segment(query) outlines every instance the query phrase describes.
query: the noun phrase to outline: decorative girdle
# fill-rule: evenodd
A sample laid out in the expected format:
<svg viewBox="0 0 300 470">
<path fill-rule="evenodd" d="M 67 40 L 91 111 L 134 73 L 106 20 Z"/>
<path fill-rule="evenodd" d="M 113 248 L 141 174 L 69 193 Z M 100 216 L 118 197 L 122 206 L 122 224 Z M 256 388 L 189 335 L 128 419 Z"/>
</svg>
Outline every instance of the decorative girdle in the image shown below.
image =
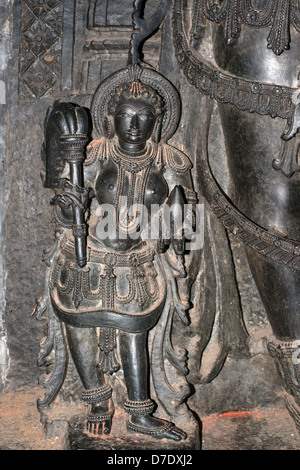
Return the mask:
<svg viewBox="0 0 300 470">
<path fill-rule="evenodd" d="M 283 119 L 291 118 L 295 107 L 293 102 L 293 98 L 297 92 L 296 88 L 287 87 L 270 84 L 256 82 L 224 73 L 216 67 L 208 62 L 197 52 L 189 45 L 186 32 L 184 27 L 183 0 L 175 0 L 174 7 L 173 22 L 174 40 L 177 59 L 187 79 L 195 88 L 219 102 L 231 104 L 237 107 L 238 109 L 257 113 L 261 115 L 269 115 L 274 118 L 279 117 Z"/>
<path fill-rule="evenodd" d="M 293 240 L 286 238 L 280 238 L 271 233 L 250 220 L 237 209 L 233 205 L 220 189 L 211 172 L 206 158 L 201 158 L 201 171 L 199 175 L 204 195 L 209 203 L 212 210 L 223 224 L 226 229 L 233 234 L 246 245 L 250 247 L 258 253 L 270 259 L 295 271 L 300 271 L 300 244 Z"/>
<path fill-rule="evenodd" d="M 233 45 L 238 41 L 241 31 L 241 24 L 259 28 L 266 27 L 270 27 L 270 32 L 267 39 L 267 47 L 273 51 L 276 55 L 280 55 L 286 50 L 290 49 L 291 36 L 290 33 L 290 24 L 300 33 L 300 8 L 298 0 L 225 0 L 217 2 L 212 0 L 199 0 L 194 3 L 194 17 L 193 34 L 195 34 L 196 28 L 207 20 L 224 24 L 224 39 L 228 45 Z"/>
<path fill-rule="evenodd" d="M 282 137 L 283 141 L 280 154 L 273 162 L 273 168 L 281 171 L 288 177 L 299 171 L 298 159 L 299 147 L 299 136 L 297 132 L 299 120 L 299 89 L 271 84 L 256 82 L 225 73 L 207 61 L 189 45 L 184 25 L 183 0 L 175 0 L 174 13 L 173 17 L 175 49 L 178 61 L 186 77 L 191 84 L 202 93 L 223 104 L 231 104 L 243 111 L 253 112 L 263 115 L 269 115 L 273 118 L 278 117 L 287 120 L 289 128 Z M 191 36 L 195 34 L 205 11 L 210 13 L 208 17 L 220 21 L 225 18 L 226 9 L 233 8 L 233 3 L 236 4 L 236 18 L 238 18 L 238 12 L 243 11 L 243 18 L 252 11 L 255 12 L 250 1 L 237 0 L 233 2 L 225 0 L 221 9 L 212 2 L 195 2 L 194 9 L 194 19 Z M 279 9 L 279 2 L 268 2 L 269 8 L 263 23 L 262 18 L 262 10 L 257 15 L 256 22 L 252 21 L 253 25 L 259 26 L 268 25 L 276 4 Z M 294 23 L 299 26 L 299 7 L 298 2 L 292 2 Z M 239 31 L 238 22 L 235 22 L 237 31 Z"/>
</svg>

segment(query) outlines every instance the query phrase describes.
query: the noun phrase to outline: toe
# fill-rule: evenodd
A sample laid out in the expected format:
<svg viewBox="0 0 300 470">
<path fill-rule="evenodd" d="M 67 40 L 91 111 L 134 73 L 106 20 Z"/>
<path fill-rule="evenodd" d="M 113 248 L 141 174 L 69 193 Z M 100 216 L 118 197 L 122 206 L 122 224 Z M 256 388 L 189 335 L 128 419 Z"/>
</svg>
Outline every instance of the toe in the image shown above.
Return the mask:
<svg viewBox="0 0 300 470">
<path fill-rule="evenodd" d="M 187 434 L 185 432 L 175 426 L 170 429 L 166 431 L 167 437 L 173 440 L 177 441 L 184 440 L 187 438 Z"/>
<path fill-rule="evenodd" d="M 105 435 L 106 433 L 106 435 L 110 433 L 111 429 L 111 422 L 105 422 L 103 426 L 103 431 Z"/>
</svg>

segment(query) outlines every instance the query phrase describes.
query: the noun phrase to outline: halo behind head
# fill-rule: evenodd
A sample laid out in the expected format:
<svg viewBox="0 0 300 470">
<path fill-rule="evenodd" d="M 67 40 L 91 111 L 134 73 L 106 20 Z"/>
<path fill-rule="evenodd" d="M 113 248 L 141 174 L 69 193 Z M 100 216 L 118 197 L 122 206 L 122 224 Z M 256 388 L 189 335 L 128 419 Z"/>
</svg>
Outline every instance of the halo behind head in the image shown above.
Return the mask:
<svg viewBox="0 0 300 470">
<path fill-rule="evenodd" d="M 113 101 L 117 94 L 124 90 L 128 86 L 127 92 L 132 93 L 137 93 L 140 91 L 149 92 L 148 87 L 153 90 L 152 97 L 156 97 L 161 100 L 161 103 L 157 103 L 160 107 L 163 103 L 163 118 L 161 132 L 161 141 L 165 142 L 170 139 L 175 132 L 178 126 L 181 112 L 180 99 L 176 90 L 172 84 L 164 77 L 153 69 L 141 67 L 139 65 L 135 65 L 116 72 L 105 79 L 98 87 L 95 92 L 92 100 L 91 109 L 94 127 L 99 136 L 111 137 L 107 123 L 113 109 Z"/>
</svg>

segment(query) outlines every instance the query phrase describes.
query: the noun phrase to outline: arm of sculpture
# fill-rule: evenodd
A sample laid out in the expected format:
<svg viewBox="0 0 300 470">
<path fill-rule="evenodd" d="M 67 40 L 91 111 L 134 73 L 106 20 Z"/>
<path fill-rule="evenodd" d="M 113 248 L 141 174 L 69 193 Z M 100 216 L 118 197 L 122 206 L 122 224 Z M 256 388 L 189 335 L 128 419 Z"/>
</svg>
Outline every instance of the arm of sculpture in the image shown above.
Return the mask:
<svg viewBox="0 0 300 470">
<path fill-rule="evenodd" d="M 176 153 L 179 158 L 176 163 L 169 158 L 167 162 L 167 168 L 165 174 L 165 178 L 168 184 L 170 190 L 170 194 L 166 203 L 170 209 L 168 216 L 170 216 L 171 233 L 170 234 L 171 244 L 176 254 L 180 255 L 184 254 L 186 246 L 186 239 L 194 233 L 195 225 L 195 219 L 197 196 L 193 188 L 193 184 L 191 174 L 191 164 L 188 158 L 181 152 L 176 149 Z"/>
<path fill-rule="evenodd" d="M 58 222 L 66 228 L 72 228 L 75 242 L 77 264 L 82 267 L 86 264 L 86 234 L 85 213 L 87 206 L 89 189 L 84 188 L 83 167 L 83 162 L 85 158 L 85 148 L 88 141 L 88 117 L 84 108 L 68 103 L 57 102 L 54 106 L 52 110 L 48 115 L 45 127 L 45 145 L 46 175 L 45 182 L 56 191 L 56 195 L 52 198 L 51 203 L 55 208 L 55 214 Z M 69 178 L 61 178 L 61 172 L 59 172 L 65 162 L 69 168 Z M 60 212 L 56 210 L 56 206 L 60 207 Z"/>
</svg>

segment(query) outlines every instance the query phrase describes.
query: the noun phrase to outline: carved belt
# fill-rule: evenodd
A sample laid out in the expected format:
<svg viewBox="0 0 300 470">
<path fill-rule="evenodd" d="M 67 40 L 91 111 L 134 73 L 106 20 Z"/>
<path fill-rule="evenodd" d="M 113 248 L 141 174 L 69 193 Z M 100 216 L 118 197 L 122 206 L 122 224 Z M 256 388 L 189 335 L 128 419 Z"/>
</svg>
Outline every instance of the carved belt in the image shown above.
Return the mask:
<svg viewBox="0 0 300 470">
<path fill-rule="evenodd" d="M 281 55 L 284 51 L 289 49 L 290 41 L 290 26 L 293 25 L 296 31 L 300 32 L 300 8 L 299 3 L 292 0 L 269 0 L 262 2 L 261 8 L 257 9 L 253 6 L 251 0 L 223 0 L 220 6 L 207 0 L 194 0 L 193 22 L 191 36 L 197 40 L 199 35 L 198 32 L 200 28 L 207 20 L 224 25 L 224 38 L 228 45 L 236 44 L 240 35 L 242 24 L 256 28 L 270 27 L 270 32 L 267 38 L 267 47 L 273 51 L 277 55 Z"/>
<path fill-rule="evenodd" d="M 189 45 L 184 25 L 183 0 L 174 0 L 173 26 L 176 57 L 189 83 L 202 93 L 206 95 L 220 103 L 233 105 L 240 110 L 289 120 L 290 129 L 282 137 L 284 141 L 279 158 L 273 161 L 273 169 L 280 170 L 288 177 L 300 171 L 300 167 L 298 163 L 299 137 L 294 137 L 299 126 L 299 88 L 295 88 L 266 83 L 262 83 L 225 73 L 207 61 Z M 299 8 L 293 7 L 294 25 L 299 32 L 300 18 Z M 231 9 L 235 9 L 234 5 L 238 0 L 231 2 L 225 1 L 222 8 L 223 14 Z M 195 10 L 203 12 L 205 2 L 198 1 Z M 274 15 L 277 3 L 270 1 L 270 14 Z M 220 20 L 226 18 L 220 14 Z M 211 9 L 210 14 L 214 15 Z"/>
<path fill-rule="evenodd" d="M 162 286 L 156 281 L 157 271 L 153 264 L 155 252 L 149 249 L 133 253 L 119 253 L 103 251 L 88 247 L 88 261 L 95 266 L 87 265 L 84 269 L 80 269 L 75 262 L 75 247 L 73 242 L 65 237 L 61 246 L 62 257 L 58 259 L 53 271 L 51 279 L 51 291 L 56 290 L 63 308 L 78 309 L 80 304 L 82 312 L 93 307 L 100 311 L 109 310 L 114 310 L 128 314 L 141 315 L 149 309 L 154 308 L 154 304 L 164 297 Z M 117 278 L 128 288 L 125 293 L 119 291 Z M 92 274 L 97 282 L 97 286 L 92 287 L 91 280 Z M 121 272 L 117 272 L 117 268 L 121 268 Z M 71 260 L 65 258 L 71 255 Z M 145 263 L 150 263 L 146 268 Z"/>
<path fill-rule="evenodd" d="M 178 62 L 189 82 L 202 93 L 221 103 L 227 103 L 236 106 L 238 109 L 257 113 L 261 115 L 269 115 L 274 118 L 279 117 L 283 119 L 291 118 L 295 108 L 293 101 L 293 97 L 297 92 L 297 88 L 286 87 L 263 83 L 261 83 L 224 73 L 214 66 L 210 64 L 190 47 L 187 38 L 184 27 L 183 12 L 183 0 L 175 0 L 173 20 L 174 32 L 175 50 Z"/>
<path fill-rule="evenodd" d="M 108 266 L 115 267 L 136 267 L 146 263 L 154 260 L 155 251 L 148 249 L 141 252 L 127 253 L 120 253 L 98 250 L 92 247 L 88 247 L 87 251 L 87 258 L 88 262 L 103 264 Z M 62 243 L 62 250 L 73 255 L 75 252 L 75 246 L 73 242 L 69 239 L 65 239 Z"/>
<path fill-rule="evenodd" d="M 300 242 L 295 241 L 287 238 L 280 238 L 274 235 L 267 230 L 259 226 L 250 220 L 234 207 L 219 187 L 212 174 L 206 158 L 201 158 L 201 171 L 199 175 L 204 195 L 213 211 L 228 231 L 232 233 L 246 245 L 250 247 L 260 254 L 270 259 L 295 271 L 300 271 Z"/>
</svg>

